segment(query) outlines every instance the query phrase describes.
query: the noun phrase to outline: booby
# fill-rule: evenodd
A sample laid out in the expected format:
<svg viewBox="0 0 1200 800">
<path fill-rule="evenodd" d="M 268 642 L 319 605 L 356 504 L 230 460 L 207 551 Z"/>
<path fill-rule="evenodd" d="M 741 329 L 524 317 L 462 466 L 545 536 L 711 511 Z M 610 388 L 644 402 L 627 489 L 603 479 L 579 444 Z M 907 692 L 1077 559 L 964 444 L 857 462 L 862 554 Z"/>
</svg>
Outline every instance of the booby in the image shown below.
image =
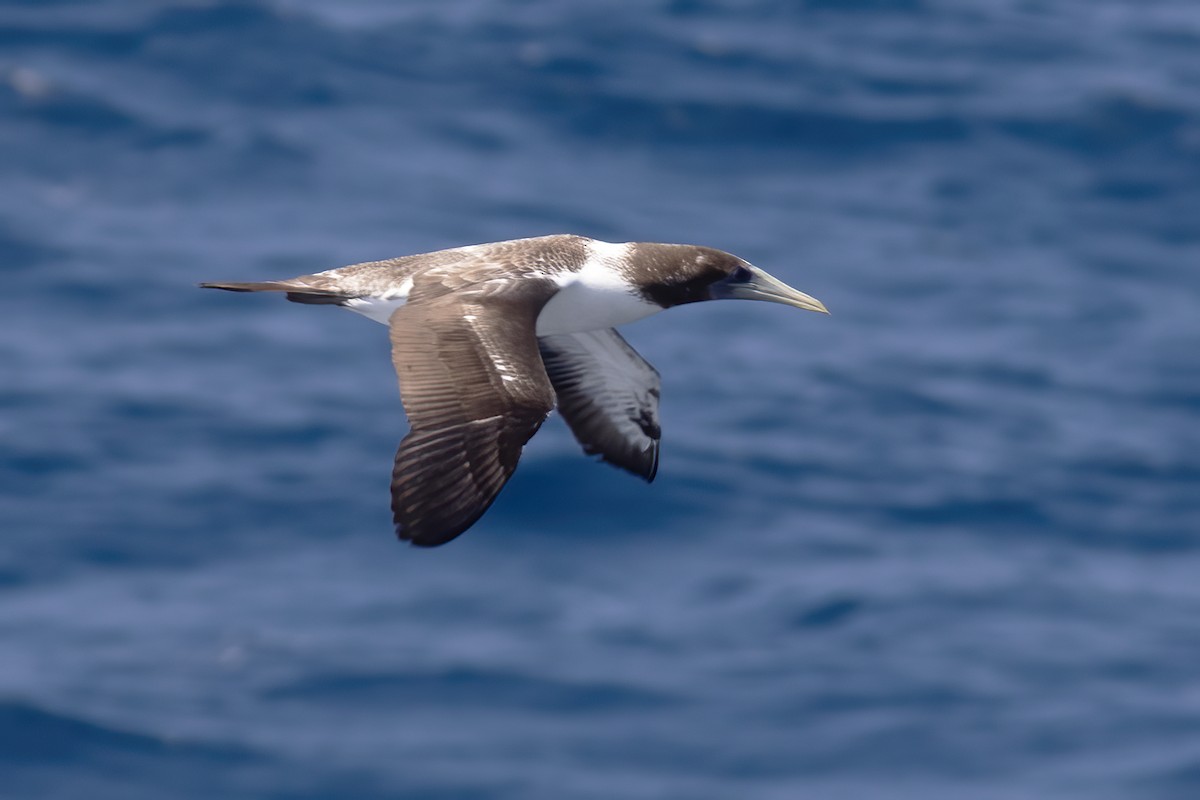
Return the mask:
<svg viewBox="0 0 1200 800">
<path fill-rule="evenodd" d="M 614 328 L 677 305 L 722 298 L 764 300 L 828 314 L 822 302 L 785 284 L 742 259 L 711 247 L 656 243 L 609 243 L 573 235 L 553 235 L 469 246 L 354 265 L 284 280 L 242 283 L 201 283 L 202 287 L 241 292 L 283 292 L 290 302 L 344 307 L 389 326 L 393 362 L 410 427 L 396 454 L 391 483 L 391 504 L 397 536 L 418 546 L 438 546 L 462 534 L 483 515 L 515 470 L 523 448 L 556 406 L 585 452 L 652 482 L 659 462 L 660 375 Z"/>
</svg>

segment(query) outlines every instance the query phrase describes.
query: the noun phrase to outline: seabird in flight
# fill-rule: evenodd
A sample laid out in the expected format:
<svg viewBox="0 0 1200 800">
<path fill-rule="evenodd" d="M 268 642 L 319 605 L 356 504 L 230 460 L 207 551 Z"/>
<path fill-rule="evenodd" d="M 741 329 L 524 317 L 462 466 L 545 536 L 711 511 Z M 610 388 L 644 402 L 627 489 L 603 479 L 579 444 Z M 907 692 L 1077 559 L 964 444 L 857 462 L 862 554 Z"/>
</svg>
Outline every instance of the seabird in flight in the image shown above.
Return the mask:
<svg viewBox="0 0 1200 800">
<path fill-rule="evenodd" d="M 398 537 L 420 546 L 437 546 L 459 536 L 481 517 L 514 472 L 522 449 L 556 406 L 585 452 L 652 482 L 658 466 L 660 374 L 619 335 L 614 328 L 680 304 L 727 298 L 771 301 L 827 314 L 822 302 L 788 286 L 736 256 L 710 247 L 652 243 L 608 243 L 572 235 L 554 235 L 456 248 L 350 266 L 284 280 L 243 283 L 202 283 L 203 287 L 245 292 L 276 291 L 295 303 L 342 306 L 389 326 L 393 362 L 411 429 L 396 453 L 391 485 L 393 519 Z"/>
</svg>

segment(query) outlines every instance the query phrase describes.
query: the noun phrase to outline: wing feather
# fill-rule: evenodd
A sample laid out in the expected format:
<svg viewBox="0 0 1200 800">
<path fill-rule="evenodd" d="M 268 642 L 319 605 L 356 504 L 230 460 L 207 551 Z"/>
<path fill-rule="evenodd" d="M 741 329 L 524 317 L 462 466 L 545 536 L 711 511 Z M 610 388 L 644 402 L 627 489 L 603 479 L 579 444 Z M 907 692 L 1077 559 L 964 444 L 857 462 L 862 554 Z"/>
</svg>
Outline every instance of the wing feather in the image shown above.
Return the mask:
<svg viewBox="0 0 1200 800">
<path fill-rule="evenodd" d="M 398 537 L 423 546 L 441 545 L 465 531 L 486 511 L 515 470 L 524 444 L 534 435 L 554 405 L 554 393 L 540 358 L 534 329 L 536 317 L 552 290 L 539 287 L 535 281 L 523 290 L 462 293 L 412 299 L 392 315 L 390 325 L 393 359 L 411 429 L 397 451 L 391 483 L 393 517 Z"/>
<path fill-rule="evenodd" d="M 648 482 L 653 481 L 658 467 L 661 432 L 658 411 L 661 388 L 660 375 L 614 329 L 538 337 L 544 365 L 557 395 L 559 410 L 586 453 L 640 476 Z"/>
</svg>

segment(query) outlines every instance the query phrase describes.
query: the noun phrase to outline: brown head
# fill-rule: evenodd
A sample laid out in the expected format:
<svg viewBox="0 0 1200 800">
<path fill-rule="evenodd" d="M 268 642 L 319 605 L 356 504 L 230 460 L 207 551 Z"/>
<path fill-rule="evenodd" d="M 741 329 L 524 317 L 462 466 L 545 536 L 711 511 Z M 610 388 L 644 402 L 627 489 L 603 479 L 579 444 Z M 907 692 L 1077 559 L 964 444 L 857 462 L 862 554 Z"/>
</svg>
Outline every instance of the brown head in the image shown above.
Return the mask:
<svg viewBox="0 0 1200 800">
<path fill-rule="evenodd" d="M 632 246 L 629 278 L 638 288 L 643 297 L 665 308 L 695 302 L 718 299 L 746 299 L 780 303 L 823 313 L 829 313 L 820 301 L 787 285 L 742 259 L 724 251 L 701 246 L 646 243 L 637 243 Z"/>
</svg>

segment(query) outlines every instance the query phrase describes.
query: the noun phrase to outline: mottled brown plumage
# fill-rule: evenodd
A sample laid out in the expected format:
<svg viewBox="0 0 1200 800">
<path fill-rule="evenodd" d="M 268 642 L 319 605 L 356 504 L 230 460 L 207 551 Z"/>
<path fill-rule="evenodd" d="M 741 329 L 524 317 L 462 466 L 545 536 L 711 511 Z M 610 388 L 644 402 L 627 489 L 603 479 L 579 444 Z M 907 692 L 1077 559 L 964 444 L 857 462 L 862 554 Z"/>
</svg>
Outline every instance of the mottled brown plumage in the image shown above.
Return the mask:
<svg viewBox="0 0 1200 800">
<path fill-rule="evenodd" d="M 364 262 L 287 280 L 247 283 L 201 283 L 201 287 L 241 291 L 278 291 L 308 294 L 322 294 L 347 298 L 386 295 L 410 278 L 422 288 L 426 299 L 461 290 L 492 279 L 517 279 L 532 275 L 550 275 L 576 268 L 585 260 L 588 238 L 571 235 L 550 236 L 468 246 L 371 262 Z"/>
</svg>

